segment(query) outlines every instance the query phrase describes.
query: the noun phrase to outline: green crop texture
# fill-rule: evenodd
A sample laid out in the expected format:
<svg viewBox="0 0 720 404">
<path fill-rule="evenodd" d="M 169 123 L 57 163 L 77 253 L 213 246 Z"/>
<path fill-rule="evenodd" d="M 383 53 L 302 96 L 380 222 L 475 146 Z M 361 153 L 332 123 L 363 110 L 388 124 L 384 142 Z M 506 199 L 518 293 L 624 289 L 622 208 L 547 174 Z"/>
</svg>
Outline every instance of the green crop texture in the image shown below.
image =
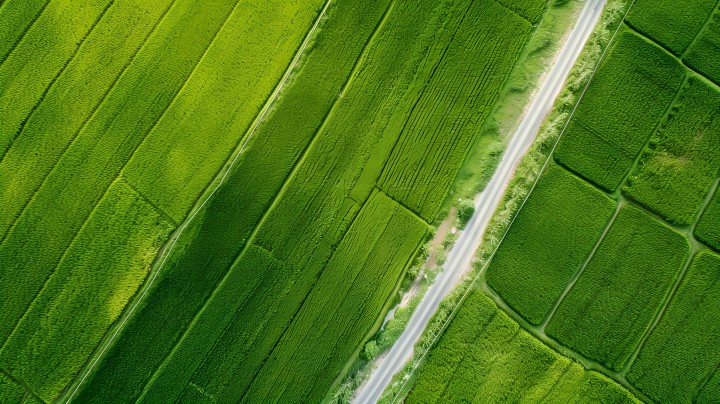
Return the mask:
<svg viewBox="0 0 720 404">
<path fill-rule="evenodd" d="M 407 119 L 404 129 L 394 148 L 380 179 L 380 188 L 415 211 L 427 221 L 433 221 L 457 172 L 461 168 L 466 153 L 481 125 L 490 113 L 497 99 L 503 83 L 507 78 L 524 44 L 529 38 L 531 24 L 493 1 L 477 1 L 470 6 L 456 34 Z"/>
<path fill-rule="evenodd" d="M 682 59 L 690 66 L 706 76 L 720 86 L 720 5 L 715 11 L 705 27 L 693 44 L 687 51 Z"/>
<path fill-rule="evenodd" d="M 630 176 L 623 191 L 628 196 L 662 216 L 671 223 L 682 225 L 688 225 L 692 223 L 719 173 L 720 161 L 720 93 L 717 88 L 696 76 L 691 76 L 685 89 L 681 91 L 677 103 L 652 137 L 643 153 L 636 170 Z"/>
<path fill-rule="evenodd" d="M 94 348 L 96 343 L 118 317 L 145 277 L 147 269 L 173 225 L 131 188 L 121 181 L 113 185 L 106 196 L 100 203 L 65 254 L 62 260 L 0 351 L 0 366 L 32 386 L 35 393 L 45 400 L 52 401 L 79 370 Z M 109 228 L 122 236 L 114 238 L 97 237 Z M 14 324 L 14 320 L 4 311 L 2 323 Z M 99 261 L 107 263 L 102 269 L 93 267 Z M 26 290 L 18 284 L 12 291 Z M 19 297 L 7 295 L 7 299 L 18 300 Z"/>
<path fill-rule="evenodd" d="M 720 251 L 720 190 L 717 190 L 713 198 L 701 217 L 695 229 L 694 233 L 697 238 L 716 250 Z"/>
<path fill-rule="evenodd" d="M 28 29 L 47 4 L 49 0 L 7 0 L 0 3 L 0 38 L 3 38 L 0 42 L 0 62 L 4 61 L 17 44 L 23 37 Z"/>
<path fill-rule="evenodd" d="M 634 207 L 623 207 L 582 274 L 565 297 L 547 325 L 547 334 L 567 346 L 616 370 L 621 369 L 640 340 L 645 329 L 649 326 L 682 266 L 689 251 L 689 243 L 685 237 Z"/>
<path fill-rule="evenodd" d="M 718 367 L 702 389 L 698 393 L 695 399 L 696 402 L 701 403 L 711 403 L 718 400 L 717 399 L 720 395 L 720 367 Z"/>
<path fill-rule="evenodd" d="M 615 190 L 628 172 L 637 156 L 675 96 L 681 85 L 685 72 L 681 64 L 663 49 L 634 33 L 626 30 L 620 34 L 606 60 L 602 63 L 559 144 L 554 157 L 559 162 L 607 191 Z"/>
<path fill-rule="evenodd" d="M 531 196 L 526 202 L 488 268 L 487 282 L 506 302 L 532 324 L 542 323 L 567 285 L 586 259 L 613 213 L 615 203 L 601 192 L 558 166 L 552 166 L 541 178 Z"/>
<path fill-rule="evenodd" d="M 660 44 L 668 48 L 676 55 L 680 55 L 690 46 L 694 39 L 703 28 L 710 13 L 717 4 L 717 0 L 696 0 L 680 3 L 674 0 L 637 0 L 627 18 L 628 23 L 639 31 Z"/>
<path fill-rule="evenodd" d="M 407 403 L 462 402 L 597 402 L 632 403 L 637 401 L 631 394 L 615 382 L 596 372 L 585 370 L 580 364 L 561 355 L 533 337 L 497 307 L 488 297 L 476 290 L 469 294 L 454 320 L 442 336 L 426 362 L 419 368 L 416 382 L 406 399 Z"/>
<path fill-rule="evenodd" d="M 627 377 L 636 386 L 657 402 L 690 402 L 702 385 L 712 374 L 720 360 L 720 312 L 720 256 L 704 250 L 695 257 L 670 304 L 640 352 Z"/>
<path fill-rule="evenodd" d="M 0 373 L 0 402 L 5 403 L 17 403 L 22 402 L 26 392 L 23 386 L 20 385 L 15 382 L 2 373 Z"/>
</svg>

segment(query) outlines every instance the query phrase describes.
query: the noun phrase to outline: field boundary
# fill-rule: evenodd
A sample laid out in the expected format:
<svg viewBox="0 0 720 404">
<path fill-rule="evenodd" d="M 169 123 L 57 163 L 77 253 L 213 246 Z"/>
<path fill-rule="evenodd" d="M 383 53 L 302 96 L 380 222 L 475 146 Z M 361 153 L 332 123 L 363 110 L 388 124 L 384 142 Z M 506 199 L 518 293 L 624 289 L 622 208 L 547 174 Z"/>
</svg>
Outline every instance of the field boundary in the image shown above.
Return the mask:
<svg viewBox="0 0 720 404">
<path fill-rule="evenodd" d="M 411 380 L 414 373 L 429 351 L 435 344 L 439 336 L 443 334 L 448 324 L 454 317 L 457 310 L 462 304 L 473 287 L 476 282 L 492 260 L 520 212 L 535 188 L 542 174 L 547 167 L 559 142 L 562 137 L 592 81 L 595 74 L 605 57 L 609 49 L 612 47 L 613 41 L 623 24 L 629 12 L 635 4 L 636 0 L 632 0 L 632 2 L 626 11 L 595 66 L 590 74 L 588 79 L 579 97 L 567 118 L 563 127 L 559 135 L 553 145 L 542 167 L 529 191 L 523 200 L 496 246 L 483 265 L 469 284 L 466 289 L 445 320 L 434 335 L 427 347 L 417 361 L 412 365 L 412 368 L 398 391 L 401 393 L 405 388 L 408 381 Z M 390 403 L 394 404 L 398 399 L 400 394 L 397 394 Z"/>
</svg>

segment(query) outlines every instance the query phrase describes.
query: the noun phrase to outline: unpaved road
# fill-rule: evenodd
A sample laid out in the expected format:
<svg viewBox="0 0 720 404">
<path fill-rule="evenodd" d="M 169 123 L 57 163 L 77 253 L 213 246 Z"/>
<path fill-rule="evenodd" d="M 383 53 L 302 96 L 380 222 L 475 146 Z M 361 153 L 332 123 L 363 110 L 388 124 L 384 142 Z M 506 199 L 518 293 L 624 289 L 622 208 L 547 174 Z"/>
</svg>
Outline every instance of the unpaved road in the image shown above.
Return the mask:
<svg viewBox="0 0 720 404">
<path fill-rule="evenodd" d="M 358 403 L 373 403 L 377 401 L 392 378 L 412 356 L 413 348 L 442 300 L 449 294 L 470 265 L 491 217 L 498 206 L 505 192 L 518 164 L 535 139 L 542 123 L 560 92 L 571 69 L 599 19 L 607 0 L 587 0 L 576 25 L 568 38 L 555 63 L 512 139 L 494 175 L 485 190 L 480 194 L 476 204 L 476 211 L 447 257 L 443 270 L 422 300 L 401 337 L 379 363 L 368 381 L 361 389 L 353 402 Z"/>
</svg>

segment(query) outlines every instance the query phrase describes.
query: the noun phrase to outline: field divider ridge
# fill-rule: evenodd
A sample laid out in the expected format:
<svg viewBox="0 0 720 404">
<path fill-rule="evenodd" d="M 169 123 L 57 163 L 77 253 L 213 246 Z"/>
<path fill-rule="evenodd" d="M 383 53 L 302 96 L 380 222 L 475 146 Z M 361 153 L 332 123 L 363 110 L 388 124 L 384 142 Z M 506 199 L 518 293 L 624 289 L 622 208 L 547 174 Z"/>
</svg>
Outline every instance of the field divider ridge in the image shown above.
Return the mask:
<svg viewBox="0 0 720 404">
<path fill-rule="evenodd" d="M 615 221 L 620 211 L 625 204 L 622 200 L 617 204 L 611 216 L 592 249 L 579 268 L 575 273 L 558 298 L 543 322 L 537 327 L 539 332 L 545 335 L 545 329 L 549 321 L 554 315 L 564 299 L 569 292 L 583 273 L 592 259 L 607 235 Z"/>
<path fill-rule="evenodd" d="M 588 79 L 581 93 L 566 120 L 560 133 L 543 164 L 540 171 L 527 194 L 518 208 L 498 243 L 483 265 L 468 285 L 465 291 L 460 298 L 438 330 L 422 354 L 415 362 L 410 372 L 398 391 L 402 392 L 418 367 L 429 351 L 430 348 L 435 345 L 437 339 L 443 332 L 453 318 L 458 309 L 474 286 L 480 275 L 484 273 L 488 265 L 497 252 L 504 239 L 506 238 L 510 228 L 516 219 L 532 192 L 536 187 L 540 177 L 547 167 L 558 144 L 569 124 L 592 81 L 594 76 L 605 57 L 629 12 L 635 4 L 636 0 L 632 0 L 632 2 L 624 14 L 619 24 L 590 74 Z M 392 398 L 391 404 L 397 403 L 399 394 Z"/>
<path fill-rule="evenodd" d="M 59 78 L 65 71 L 68 66 L 73 60 L 87 39 L 89 37 L 110 8 L 115 4 L 114 0 L 110 0 L 91 27 L 84 35 L 70 57 L 65 61 L 63 65 L 45 88 L 42 94 L 20 124 L 14 135 L 12 140 L 6 146 L 5 150 L 0 150 L 2 157 L 0 157 L 0 163 L 3 161 L 8 152 L 12 147 L 15 141 L 23 131 L 27 123 L 33 115 L 48 93 L 54 86 L 54 85 Z"/>
<path fill-rule="evenodd" d="M 688 52 L 702 35 L 704 34 L 706 29 L 713 20 L 715 13 L 720 12 L 720 0 L 715 4 L 715 5 L 709 14 L 705 22 L 701 28 L 687 47 L 678 57 L 678 58 L 682 60 Z"/>
<path fill-rule="evenodd" d="M 120 79 L 139 53 L 143 49 L 150 37 L 154 34 L 156 30 L 177 0 L 173 0 L 168 6 L 152 29 L 128 61 L 122 68 L 97 104 L 92 110 L 72 137 L 72 138 L 60 153 L 57 160 L 43 180 L 33 192 L 30 198 L 20 211 L 16 215 L 4 235 L 0 235 L 0 245 L 12 231 L 18 220 L 24 213 L 35 199 L 37 194 L 55 170 L 63 157 L 76 141 L 79 134 L 83 132 L 89 122 L 95 117 L 97 112 L 115 87 Z M 173 218 L 172 223 L 176 223 Z M 128 181 L 124 181 L 129 185 Z"/>
<path fill-rule="evenodd" d="M 35 23 L 43 13 L 50 1 L 51 0 L 46 0 L 45 4 L 41 8 L 34 17 L 17 40 L 12 44 L 10 48 L 0 61 L 0 68 L 7 59 L 13 52 L 17 46 L 22 40 L 30 29 L 35 25 Z M 2 12 L 4 8 L 7 4 L 5 1 L 0 1 L 0 12 Z"/>
</svg>

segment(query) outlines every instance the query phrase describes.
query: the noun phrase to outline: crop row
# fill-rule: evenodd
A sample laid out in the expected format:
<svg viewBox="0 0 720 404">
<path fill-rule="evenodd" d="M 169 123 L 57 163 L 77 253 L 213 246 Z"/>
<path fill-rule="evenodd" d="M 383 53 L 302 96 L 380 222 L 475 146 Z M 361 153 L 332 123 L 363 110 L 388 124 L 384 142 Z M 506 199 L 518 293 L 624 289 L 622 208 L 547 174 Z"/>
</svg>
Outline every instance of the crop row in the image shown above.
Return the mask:
<svg viewBox="0 0 720 404">
<path fill-rule="evenodd" d="M 0 351 L 0 367 L 27 383 L 44 400 L 49 402 L 59 395 L 79 370 L 109 327 L 118 317 L 146 276 L 148 268 L 161 245 L 174 226 L 140 195 L 122 181 L 115 183 L 94 211 L 85 227 L 79 233 L 57 267 Z M 122 237 L 97 237 L 109 228 Z M 20 290 L 24 286 L 18 283 L 13 290 Z M 97 262 L 103 262 L 102 267 L 98 267 Z"/>
<path fill-rule="evenodd" d="M 691 402 L 695 394 L 712 374 L 720 361 L 720 315 L 720 256 L 704 250 L 695 257 L 671 302 L 639 353 L 628 374 L 628 380 L 657 402 Z"/>
<path fill-rule="evenodd" d="M 689 243 L 685 237 L 638 209 L 630 206 L 622 208 L 593 256 L 580 276 L 564 298 L 547 325 L 546 333 L 561 343 L 592 359 L 596 360 L 615 370 L 621 370 L 650 325 L 681 269 L 690 249 Z"/>
<path fill-rule="evenodd" d="M 81 397 L 109 400 L 118 393 L 131 398 L 139 394 L 146 380 L 159 365 L 236 258 L 240 255 L 244 245 L 290 173 L 330 110 L 387 5 L 387 1 L 374 2 L 341 1 L 327 12 L 334 16 L 320 26 L 319 33 L 299 70 L 251 139 L 222 186 L 199 214 L 186 230 L 146 300 L 100 366 L 95 379 L 81 393 Z M 261 248 L 250 246 L 229 272 L 229 285 L 241 286 L 251 292 L 250 284 L 232 282 L 232 276 L 247 276 L 246 271 L 262 273 L 256 268 L 268 268 L 266 287 L 273 285 L 274 276 L 296 272 L 290 267 L 273 260 L 266 260 Z M 179 348 L 175 356 L 182 358 L 186 348 L 191 347 L 198 354 L 188 359 L 200 362 L 211 348 L 222 327 L 215 327 L 197 333 L 202 343 L 195 343 L 195 334 L 188 334 L 189 341 Z M 167 375 L 168 380 L 182 380 L 191 376 L 197 364 L 188 362 L 186 368 Z M 243 312 L 244 319 L 260 316 L 262 312 L 252 313 Z M 276 298 L 278 292 L 274 289 L 267 294 L 267 298 Z M 177 304 L 172 296 L 183 296 L 182 305 Z M 258 302 L 264 296 L 257 294 L 252 297 Z M 171 310 L 175 315 L 168 319 L 165 314 Z M 162 324 L 162 327 L 147 327 L 147 324 Z M 226 291 L 232 295 L 244 292 L 231 290 Z M 225 290 L 221 287 L 217 293 L 222 296 Z M 183 388 L 185 384 L 178 382 L 177 388 Z M 278 287 L 285 288 L 285 284 L 278 282 Z M 236 295 L 231 301 L 239 301 Z"/>
<path fill-rule="evenodd" d="M 559 144 L 554 156 L 555 160 L 607 191 L 615 190 L 627 173 L 678 91 L 685 75 L 685 68 L 672 55 L 631 31 L 625 30 L 619 36 L 607 58 L 599 68 Z"/>
<path fill-rule="evenodd" d="M 498 3 L 511 10 L 526 19 L 533 24 L 537 24 L 540 20 L 549 2 L 548 0 L 497 0 Z"/>
<path fill-rule="evenodd" d="M 582 265 L 611 217 L 616 204 L 601 192 L 558 166 L 552 166 L 543 175 L 515 220 L 504 241 L 499 248 L 487 272 L 487 282 L 509 305 L 532 324 L 539 324 L 543 322 L 569 282 Z"/>
<path fill-rule="evenodd" d="M 31 112 L 42 99 L 48 88 L 65 69 L 69 62 L 78 51 L 85 39 L 110 6 L 111 0 L 89 0 L 51 1 L 36 21 L 18 43 L 0 66 L 0 114 L 3 118 L 0 122 L 0 158 L 4 157 L 10 146 L 18 135 Z M 0 10 L 9 17 L 19 12 L 18 8 L 25 5 L 9 4 Z M 11 178 L 0 166 L 3 182 Z M 1 203 L 6 206 L 11 199 L 5 196 Z M 7 186 L 0 187 L 5 192 Z"/>
<path fill-rule="evenodd" d="M 468 295 L 456 317 L 444 333 L 424 364 L 419 369 L 417 379 L 405 402 L 540 402 L 607 402 L 628 403 L 637 402 L 631 394 L 615 382 L 596 372 L 586 370 L 579 364 L 557 353 L 525 331 L 477 289 Z"/>
<path fill-rule="evenodd" d="M 4 62 L 9 53 L 14 49 L 15 45 L 19 42 L 47 4 L 49 0 L 7 0 L 0 3 L 0 38 L 4 38 L 0 43 L 0 64 Z"/>
<path fill-rule="evenodd" d="M 0 402 L 5 403 L 18 403 L 22 402 L 25 396 L 26 392 L 24 387 L 18 384 L 6 376 L 4 373 L 0 372 Z"/>
<path fill-rule="evenodd" d="M 442 60 L 435 69 L 407 120 L 379 181 L 380 187 L 390 195 L 415 211 L 428 222 L 434 219 L 458 171 L 462 165 L 469 147 L 492 110 L 500 91 L 529 36 L 532 27 L 530 23 L 506 9 L 493 0 L 483 0 L 472 3 L 453 39 L 449 44 Z"/>
<path fill-rule="evenodd" d="M 719 173 L 720 161 L 720 95 L 716 87 L 694 75 L 689 78 L 686 88 L 680 93 L 676 104 L 650 140 L 636 168 L 629 178 L 622 192 L 672 222 L 679 225 L 688 225 L 694 222 L 701 205 Z"/>
</svg>

